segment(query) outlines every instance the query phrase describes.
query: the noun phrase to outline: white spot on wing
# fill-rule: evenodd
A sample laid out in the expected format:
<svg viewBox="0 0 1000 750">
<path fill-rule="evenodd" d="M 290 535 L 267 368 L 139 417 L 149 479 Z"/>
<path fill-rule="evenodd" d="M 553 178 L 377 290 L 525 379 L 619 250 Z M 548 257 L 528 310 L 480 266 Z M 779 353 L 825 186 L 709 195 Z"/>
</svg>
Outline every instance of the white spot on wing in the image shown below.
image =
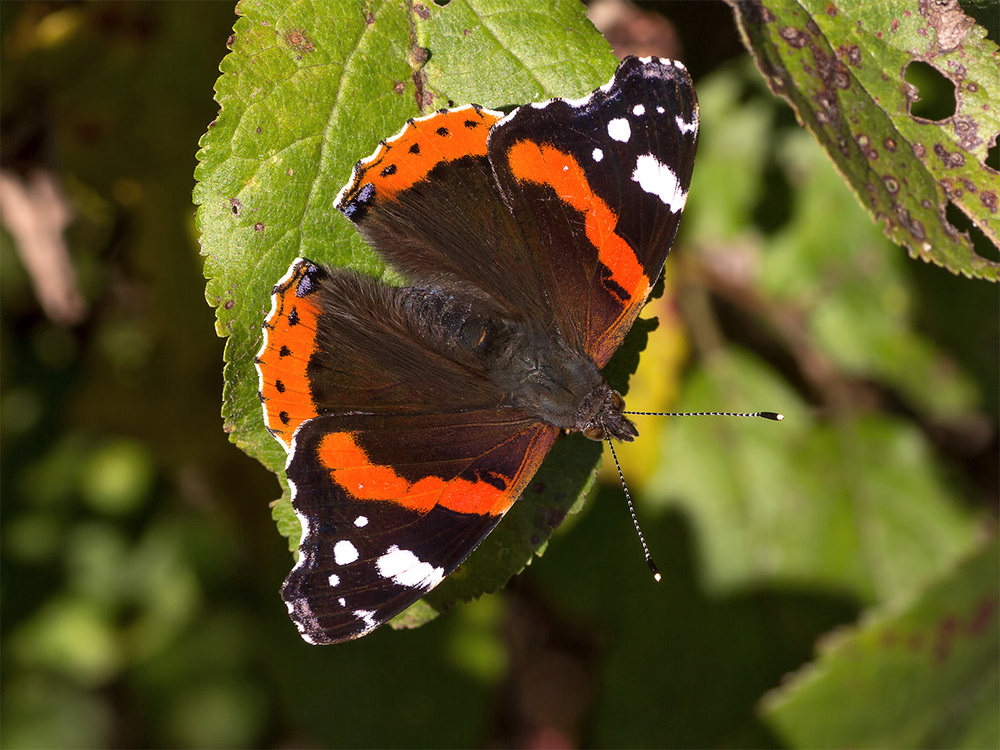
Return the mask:
<svg viewBox="0 0 1000 750">
<path fill-rule="evenodd" d="M 338 602 L 342 607 L 346 606 L 346 601 L 344 597 L 338 597 Z"/>
<path fill-rule="evenodd" d="M 632 110 L 632 114 L 636 116 L 641 116 L 645 114 L 645 107 L 641 104 L 636 104 Z"/>
<path fill-rule="evenodd" d="M 369 610 L 354 610 L 353 615 L 364 622 L 365 628 L 365 633 L 377 627 L 379 623 L 375 619 L 375 611 Z"/>
<path fill-rule="evenodd" d="M 617 118 L 608 122 L 607 129 L 608 135 L 614 140 L 624 143 L 628 142 L 631 136 L 631 129 L 627 120 L 623 118 Z"/>
<path fill-rule="evenodd" d="M 384 578 L 390 578 L 398 585 L 410 588 L 420 588 L 428 590 L 438 584 L 445 577 L 443 568 L 435 568 L 429 563 L 423 562 L 412 552 L 408 550 L 401 550 L 398 546 L 394 545 L 388 548 L 385 554 L 378 558 L 376 564 L 380 575 Z"/>
<path fill-rule="evenodd" d="M 674 212 L 682 210 L 686 201 L 686 193 L 680 186 L 676 175 L 670 167 L 662 163 L 652 153 L 638 156 L 632 178 L 645 192 L 655 195 Z"/>
<path fill-rule="evenodd" d="M 331 574 L 328 579 L 329 584 L 331 587 L 335 587 L 339 585 L 340 581 L 339 576 L 335 574 Z"/>
<path fill-rule="evenodd" d="M 355 546 L 349 540 L 339 540 L 334 547 L 334 560 L 337 565 L 346 565 L 352 563 L 358 559 L 359 554 Z"/>
<path fill-rule="evenodd" d="M 699 126 L 697 114 L 693 114 L 691 122 L 687 122 L 679 115 L 675 117 L 675 123 L 682 134 L 696 133 Z"/>
<path fill-rule="evenodd" d="M 366 526 L 368 523 L 368 518 L 362 515 L 360 515 L 355 519 L 354 524 L 355 526 L 360 528 Z"/>
</svg>

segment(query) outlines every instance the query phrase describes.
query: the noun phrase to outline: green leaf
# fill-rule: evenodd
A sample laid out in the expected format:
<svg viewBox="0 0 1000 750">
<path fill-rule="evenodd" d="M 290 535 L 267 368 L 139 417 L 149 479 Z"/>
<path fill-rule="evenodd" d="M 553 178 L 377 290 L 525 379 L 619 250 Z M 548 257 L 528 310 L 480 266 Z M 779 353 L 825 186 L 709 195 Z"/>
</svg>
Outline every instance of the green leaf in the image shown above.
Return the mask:
<svg viewBox="0 0 1000 750">
<path fill-rule="evenodd" d="M 225 428 L 235 443 L 278 475 L 285 493 L 272 511 L 280 531 L 296 549 L 301 530 L 290 504 L 284 472 L 285 453 L 264 429 L 253 359 L 261 344 L 260 325 L 270 306 L 270 289 L 298 256 L 379 276 L 384 270 L 378 259 L 333 207 L 334 198 L 349 177 L 355 161 L 372 153 L 380 140 L 400 131 L 406 120 L 445 105 L 473 102 L 497 109 L 557 95 L 578 96 L 606 82 L 617 65 L 607 45 L 586 19 L 584 7 L 574 0 L 559 0 L 539 12 L 536 3 L 495 0 L 456 0 L 440 5 L 433 3 L 256 0 L 240 2 L 234 36 L 215 89 L 221 113 L 201 141 L 195 193 L 209 301 L 216 309 L 218 334 L 226 337 L 223 406 Z M 498 587 L 525 565 L 592 482 L 600 450 L 567 440 L 543 467 L 528 493 L 472 559 L 434 594 L 432 611 Z"/>
<path fill-rule="evenodd" d="M 997 75 L 997 45 L 986 38 L 986 31 L 963 13 L 958 4 L 899 0 L 895 2 L 859 3 L 848 0 L 808 0 L 749 3 L 729 0 L 736 12 L 745 41 L 772 90 L 789 101 L 801 122 L 814 134 L 874 221 L 884 224 L 885 235 L 918 257 L 971 277 L 1000 279 L 1000 264 L 977 254 L 967 233 L 959 232 L 945 216 L 949 203 L 957 207 L 996 246 L 1000 235 L 1000 208 L 996 172 L 986 165 L 987 150 L 1000 125 L 996 102 L 1000 101 L 1000 79 Z M 915 61 L 931 65 L 955 85 L 955 114 L 937 122 L 915 117 L 909 110 L 917 91 L 904 77 L 908 66 Z"/>
<path fill-rule="evenodd" d="M 686 240 L 716 280 L 712 287 L 741 306 L 749 297 L 780 341 L 800 359 L 803 371 L 814 374 L 814 387 L 836 399 L 837 376 L 877 381 L 899 393 L 915 409 L 945 421 L 966 415 L 978 405 L 975 384 L 916 324 L 919 303 L 905 257 L 893 250 L 876 225 L 868 222 L 842 179 L 828 168 L 827 158 L 812 137 L 795 127 L 774 127 L 778 107 L 757 97 L 741 101 L 741 90 L 750 77 L 746 70 L 730 69 L 702 79 L 698 86 L 704 124 L 684 227 Z M 782 222 L 766 234 L 754 228 L 752 220 L 763 208 L 781 214 Z M 789 185 L 788 197 L 774 209 L 771 196 L 782 183 Z"/>
<path fill-rule="evenodd" d="M 843 418 L 833 423 L 815 423 L 797 396 L 771 370 L 736 352 L 718 352 L 688 384 L 677 410 L 704 411 L 725 403 L 737 408 L 778 404 L 787 418 L 781 423 L 747 424 L 741 420 L 707 418 L 676 420 L 665 437 L 659 472 L 651 479 L 645 495 L 651 504 L 684 509 L 697 530 L 706 586 L 716 591 L 730 591 L 754 584 L 809 585 L 850 593 L 868 602 L 887 601 L 913 590 L 948 566 L 969 548 L 976 535 L 976 523 L 935 469 L 931 451 L 921 433 L 906 423 L 882 416 Z"/>
<path fill-rule="evenodd" d="M 871 612 L 859 626 L 835 634 L 822 643 L 818 660 L 794 676 L 790 682 L 764 698 L 763 716 L 791 747 L 915 748 L 919 747 L 1000 748 L 1000 669 L 1000 619 L 997 608 L 1000 583 L 1000 545 L 995 537 L 941 579 L 903 606 Z"/>
</svg>

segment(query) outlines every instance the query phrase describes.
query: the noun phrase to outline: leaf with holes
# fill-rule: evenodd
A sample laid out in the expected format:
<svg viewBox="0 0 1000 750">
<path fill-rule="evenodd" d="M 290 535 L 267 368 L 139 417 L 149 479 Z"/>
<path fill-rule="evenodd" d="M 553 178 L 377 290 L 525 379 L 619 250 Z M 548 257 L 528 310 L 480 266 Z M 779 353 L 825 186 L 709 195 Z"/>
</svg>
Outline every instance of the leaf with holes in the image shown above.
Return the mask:
<svg viewBox="0 0 1000 750">
<path fill-rule="evenodd" d="M 1000 585 L 1000 549 L 995 538 L 906 605 L 872 613 L 857 627 L 832 635 L 821 645 L 819 659 L 763 700 L 763 716 L 790 747 L 905 748 L 909 747 L 996 748 L 1000 737 L 1000 714 L 996 711 L 1000 699 L 998 589 Z"/>
<path fill-rule="evenodd" d="M 987 151 L 1000 132 L 1000 79 L 997 75 L 997 46 L 986 38 L 986 31 L 963 13 L 957 1 L 901 0 L 889 3 L 860 3 L 844 0 L 807 0 L 753 3 L 729 0 L 735 10 L 746 42 L 773 91 L 789 100 L 800 120 L 819 141 L 872 217 L 885 225 L 885 234 L 916 257 L 944 266 L 953 272 L 995 280 L 1000 279 L 1000 263 L 978 255 L 968 234 L 952 225 L 962 214 L 995 246 L 1000 236 L 1000 195 L 996 171 L 987 166 Z M 937 122 L 913 115 L 911 108 L 918 94 L 906 77 L 908 67 L 914 62 L 930 64 L 954 85 L 955 111 Z M 948 211 L 951 203 L 959 212 Z"/>
<path fill-rule="evenodd" d="M 261 344 L 261 324 L 270 306 L 270 290 L 298 255 L 377 276 L 384 271 L 378 259 L 333 207 L 334 198 L 348 179 L 355 161 L 372 153 L 380 140 L 396 133 L 408 119 L 445 105 L 475 102 L 496 109 L 554 96 L 579 96 L 607 81 L 617 65 L 606 43 L 585 18 L 583 7 L 575 2 L 556 3 L 539 14 L 534 2 L 506 0 L 457 0 L 422 4 L 329 0 L 240 2 L 239 15 L 215 90 L 220 112 L 201 142 L 195 194 L 209 301 L 216 308 L 218 333 L 226 337 L 223 416 L 232 441 L 277 473 L 286 493 L 272 510 L 280 531 L 296 549 L 301 529 L 290 505 L 284 474 L 285 453 L 263 426 L 253 359 Z M 526 564 L 591 484 L 601 448 L 567 441 L 540 470 L 530 502 L 520 503 L 480 552 L 435 592 L 433 610 L 498 587 Z M 641 331 L 623 349 L 637 349 Z"/>
</svg>

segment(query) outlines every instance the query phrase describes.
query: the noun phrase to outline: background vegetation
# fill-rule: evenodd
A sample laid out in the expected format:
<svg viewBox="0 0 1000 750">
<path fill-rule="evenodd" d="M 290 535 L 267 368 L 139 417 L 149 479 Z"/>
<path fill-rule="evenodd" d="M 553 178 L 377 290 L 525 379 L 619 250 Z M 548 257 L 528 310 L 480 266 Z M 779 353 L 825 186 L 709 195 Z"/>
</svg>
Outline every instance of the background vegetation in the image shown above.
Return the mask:
<svg viewBox="0 0 1000 750">
<path fill-rule="evenodd" d="M 552 2 L 529 18 L 515 1 L 437 0 L 409 9 L 401 3 L 243 3 L 239 25 L 227 3 L 0 3 L 3 213 L 0 241 L 0 426 L 1 742 L 5 747 L 442 746 L 997 746 L 1000 742 L 996 530 L 1000 338 L 997 287 L 911 258 L 883 235 L 941 215 L 928 257 L 971 275 L 996 276 L 996 214 L 975 206 L 997 171 L 996 118 L 969 85 L 995 86 L 997 29 L 988 4 L 951 5 L 879 4 L 878 12 L 856 19 L 833 3 L 761 4 L 775 17 L 741 16 L 769 82 L 790 93 L 808 133 L 785 102 L 773 97 L 743 47 L 730 9 L 720 3 L 648 3 L 646 16 L 595 17 L 617 50 L 681 57 L 696 76 L 704 131 L 687 214 L 667 268 L 666 291 L 646 315 L 659 318 L 631 384 L 629 405 L 652 409 L 776 409 L 788 415 L 785 423 L 666 419 L 641 423 L 642 439 L 620 455 L 664 581 L 654 585 L 643 564 L 615 475 L 608 474 L 529 567 L 501 592 L 458 607 L 415 630 L 377 632 L 358 642 L 319 650 L 302 644 L 276 593 L 292 561 L 268 506 L 282 494 L 276 476 L 228 442 L 223 427 L 250 453 L 274 468 L 276 443 L 262 438 L 249 361 L 259 309 L 280 269 L 299 252 L 378 270 L 349 230 L 318 208 L 303 213 L 296 190 L 337 191 L 355 161 L 420 108 L 473 100 L 500 107 L 557 94 L 581 94 L 606 79 L 615 62 L 574 2 Z M 878 138 L 853 139 L 841 164 L 822 117 L 826 79 L 838 83 L 838 59 L 849 77 L 837 103 Z M 964 159 L 961 184 L 940 173 L 948 161 L 903 157 L 924 136 Z M 57 247 L 63 224 L 67 263 L 38 264 L 38 244 Z M 277 154 L 299 176 L 293 185 L 266 181 Z M 203 263 L 191 200 L 198 142 L 202 145 L 198 193 Z M 229 334 L 224 421 L 218 419 L 224 351 L 218 333 Z M 887 163 L 900 175 L 868 191 L 869 175 Z M 961 141 L 973 106 L 979 142 Z M 39 216 L 32 234 L 11 217 Z M 352 85 L 333 89 L 343 69 L 356 75 Z M 862 61 L 851 66 L 851 33 Z"/>
</svg>

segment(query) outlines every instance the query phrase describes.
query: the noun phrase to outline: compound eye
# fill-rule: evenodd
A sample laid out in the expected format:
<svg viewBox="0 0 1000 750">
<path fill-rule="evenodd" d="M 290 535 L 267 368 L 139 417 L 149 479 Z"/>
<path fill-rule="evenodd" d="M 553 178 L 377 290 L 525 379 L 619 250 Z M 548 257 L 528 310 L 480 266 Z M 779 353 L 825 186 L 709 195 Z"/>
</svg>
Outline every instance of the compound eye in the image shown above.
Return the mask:
<svg viewBox="0 0 1000 750">
<path fill-rule="evenodd" d="M 605 429 L 599 425 L 590 425 L 582 431 L 586 438 L 596 441 L 603 441 L 606 435 Z"/>
<path fill-rule="evenodd" d="M 610 403 L 613 408 L 617 411 L 623 411 L 625 408 L 625 402 L 622 396 L 616 391 L 611 391 L 610 398 Z"/>
</svg>

